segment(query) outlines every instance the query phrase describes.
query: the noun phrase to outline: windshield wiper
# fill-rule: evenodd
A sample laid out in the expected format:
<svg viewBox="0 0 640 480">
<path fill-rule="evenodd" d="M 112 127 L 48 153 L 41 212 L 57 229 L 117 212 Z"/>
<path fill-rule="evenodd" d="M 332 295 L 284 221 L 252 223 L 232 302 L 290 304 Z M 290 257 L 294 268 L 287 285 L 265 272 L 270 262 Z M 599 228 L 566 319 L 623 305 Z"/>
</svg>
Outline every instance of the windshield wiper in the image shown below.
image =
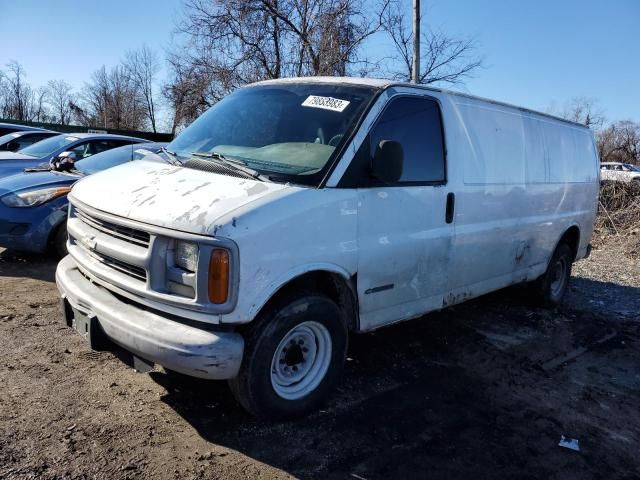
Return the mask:
<svg viewBox="0 0 640 480">
<path fill-rule="evenodd" d="M 266 178 L 256 170 L 249 167 L 243 162 L 239 160 L 229 158 L 218 152 L 191 152 L 191 155 L 216 160 L 227 166 L 229 166 L 257 180 L 265 181 Z"/>
<path fill-rule="evenodd" d="M 25 173 L 42 172 L 51 172 L 57 174 L 69 175 L 74 176 L 86 176 L 88 173 L 73 168 L 67 171 L 57 170 L 51 167 L 30 167 L 23 170 Z"/>
<path fill-rule="evenodd" d="M 179 160 L 176 153 L 171 151 L 167 149 L 163 146 L 162 148 L 161 146 L 161 151 L 167 154 L 172 157 L 173 157 L 174 160 L 169 162 L 175 165 L 183 165 L 183 161 Z"/>
</svg>

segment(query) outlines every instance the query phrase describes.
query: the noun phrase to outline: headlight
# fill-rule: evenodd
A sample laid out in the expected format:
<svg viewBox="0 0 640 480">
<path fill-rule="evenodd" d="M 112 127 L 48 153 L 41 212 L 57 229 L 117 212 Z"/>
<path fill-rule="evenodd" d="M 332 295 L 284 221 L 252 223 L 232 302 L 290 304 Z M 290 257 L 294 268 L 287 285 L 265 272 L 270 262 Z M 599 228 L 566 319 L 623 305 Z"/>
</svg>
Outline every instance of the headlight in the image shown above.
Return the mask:
<svg viewBox="0 0 640 480">
<path fill-rule="evenodd" d="M 198 245 L 194 243 L 180 241 L 176 242 L 174 256 L 174 264 L 190 272 L 196 272 L 198 259 Z"/>
<path fill-rule="evenodd" d="M 50 187 L 34 190 L 12 193 L 1 198 L 2 203 L 9 207 L 31 207 L 38 206 L 58 197 L 66 194 L 71 191 L 71 187 Z"/>
</svg>

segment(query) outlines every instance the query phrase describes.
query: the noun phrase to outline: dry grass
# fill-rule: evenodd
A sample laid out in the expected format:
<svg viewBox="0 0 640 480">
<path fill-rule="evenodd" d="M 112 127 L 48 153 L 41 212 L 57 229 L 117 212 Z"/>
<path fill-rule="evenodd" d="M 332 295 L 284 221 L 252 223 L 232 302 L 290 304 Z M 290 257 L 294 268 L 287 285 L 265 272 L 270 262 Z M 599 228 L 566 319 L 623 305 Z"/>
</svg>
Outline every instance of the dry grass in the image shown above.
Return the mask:
<svg viewBox="0 0 640 480">
<path fill-rule="evenodd" d="M 611 242 L 619 242 L 623 247 L 626 254 L 632 258 L 640 258 L 640 182 L 625 183 L 621 182 L 604 182 L 601 188 L 599 209 L 596 221 L 593 240 L 595 245 L 600 245 Z"/>
</svg>

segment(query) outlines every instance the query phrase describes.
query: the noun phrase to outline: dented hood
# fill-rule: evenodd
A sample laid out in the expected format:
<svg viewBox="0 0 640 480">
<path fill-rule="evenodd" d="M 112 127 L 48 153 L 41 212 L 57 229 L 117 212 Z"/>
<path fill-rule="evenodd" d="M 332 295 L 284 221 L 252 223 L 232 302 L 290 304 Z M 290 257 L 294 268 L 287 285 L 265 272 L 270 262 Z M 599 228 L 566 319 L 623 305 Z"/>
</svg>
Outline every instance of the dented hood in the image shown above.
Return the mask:
<svg viewBox="0 0 640 480">
<path fill-rule="evenodd" d="M 96 209 L 116 215 L 154 225 L 197 234 L 209 234 L 219 218 L 240 207 L 277 192 L 293 188 L 287 185 L 232 177 L 178 166 L 165 165 L 154 162 L 141 160 L 124 164 L 98 173 L 77 182 L 73 189 L 71 196 L 83 203 Z"/>
</svg>

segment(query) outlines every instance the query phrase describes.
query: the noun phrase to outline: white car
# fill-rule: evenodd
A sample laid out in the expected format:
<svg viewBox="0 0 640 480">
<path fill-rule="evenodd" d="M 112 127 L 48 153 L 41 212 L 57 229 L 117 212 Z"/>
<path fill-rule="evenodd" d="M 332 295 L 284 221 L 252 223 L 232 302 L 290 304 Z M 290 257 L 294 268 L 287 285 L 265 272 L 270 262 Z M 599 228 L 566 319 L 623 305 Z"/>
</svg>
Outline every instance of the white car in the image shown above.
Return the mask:
<svg viewBox="0 0 640 480">
<path fill-rule="evenodd" d="M 640 182 L 640 167 L 635 165 L 618 162 L 601 162 L 601 181 L 633 182 L 631 181 Z"/>
<path fill-rule="evenodd" d="M 322 77 L 261 82 L 239 89 L 213 106 L 164 150 L 177 166 L 141 160 L 100 172 L 76 183 L 70 195 L 68 255 L 58 265 L 56 279 L 63 301 L 65 319 L 96 348 L 107 338 L 133 353 L 139 365 L 157 363 L 169 370 L 207 379 L 227 379 L 239 403 L 257 416 L 282 417 L 302 414 L 316 408 L 336 382 L 344 363 L 350 333 L 364 332 L 423 315 L 516 283 L 531 282 L 543 304 L 558 305 L 566 291 L 573 261 L 588 256 L 599 191 L 598 160 L 591 131 L 584 126 L 520 108 L 437 89 L 382 80 Z"/>
</svg>

